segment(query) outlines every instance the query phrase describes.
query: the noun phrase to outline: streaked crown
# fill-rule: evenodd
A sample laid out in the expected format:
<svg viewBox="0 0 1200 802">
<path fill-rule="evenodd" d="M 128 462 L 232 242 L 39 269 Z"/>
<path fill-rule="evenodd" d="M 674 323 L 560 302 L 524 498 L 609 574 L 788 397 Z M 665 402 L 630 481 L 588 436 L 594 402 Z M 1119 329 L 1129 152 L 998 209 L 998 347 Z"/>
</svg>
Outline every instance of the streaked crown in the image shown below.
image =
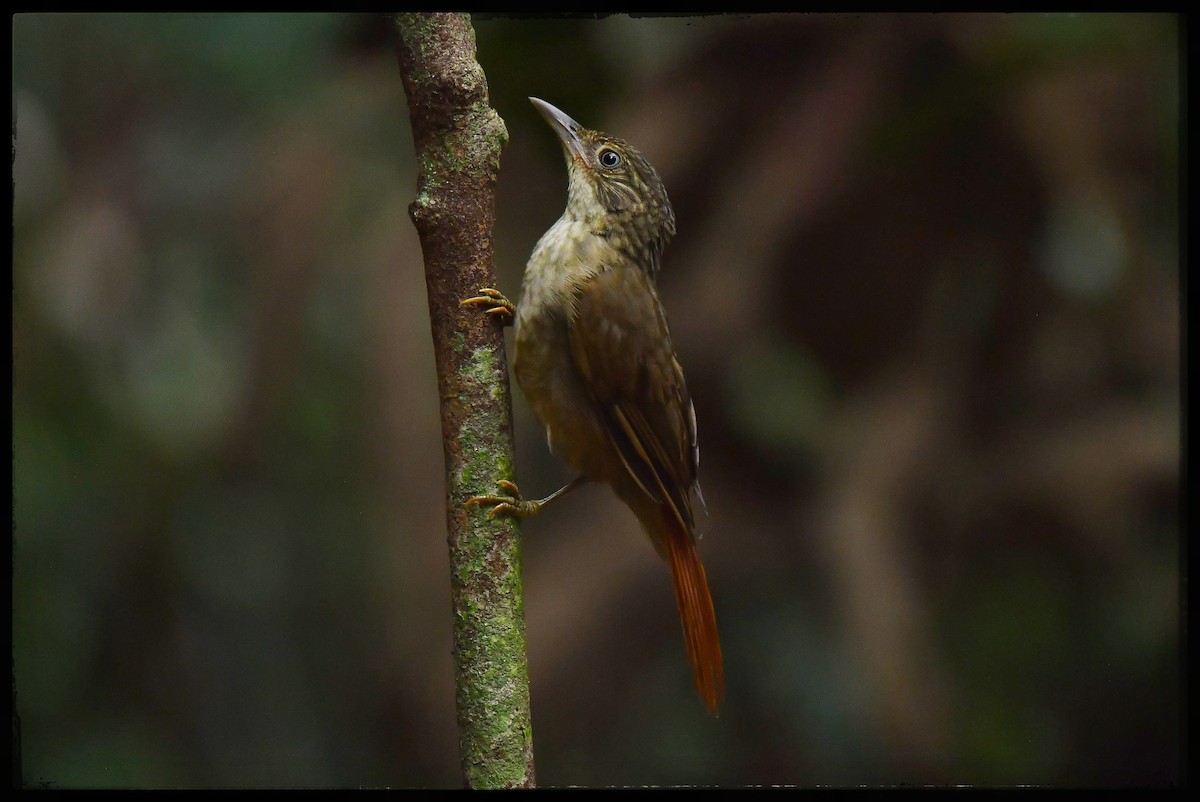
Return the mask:
<svg viewBox="0 0 1200 802">
<path fill-rule="evenodd" d="M 593 233 L 604 237 L 653 275 L 657 273 L 663 249 L 675 232 L 675 219 L 664 185 L 654 169 L 640 152 L 623 140 L 598 131 L 584 128 L 564 113 L 544 101 L 530 99 L 559 135 L 567 158 L 569 177 L 568 203 L 565 214 L 571 218 L 588 224 Z"/>
</svg>

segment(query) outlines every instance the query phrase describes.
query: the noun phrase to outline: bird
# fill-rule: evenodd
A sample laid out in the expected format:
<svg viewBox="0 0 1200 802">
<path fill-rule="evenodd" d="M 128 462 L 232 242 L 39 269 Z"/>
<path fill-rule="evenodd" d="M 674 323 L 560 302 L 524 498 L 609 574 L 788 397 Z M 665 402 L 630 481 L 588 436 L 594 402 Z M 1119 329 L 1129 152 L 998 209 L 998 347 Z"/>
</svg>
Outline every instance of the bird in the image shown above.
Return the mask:
<svg viewBox="0 0 1200 802">
<path fill-rule="evenodd" d="M 693 502 L 704 503 L 698 480 L 699 456 L 696 416 L 656 284 L 664 249 L 675 232 L 675 216 L 662 181 L 643 154 L 621 138 L 584 127 L 550 103 L 531 97 L 530 101 L 558 136 L 568 164 L 568 194 L 563 214 L 538 241 L 526 265 L 519 304 L 514 304 L 492 286 L 463 301 L 515 325 L 513 371 L 537 421 L 545 428 L 549 447 L 569 464 L 577 478 L 542 500 L 526 499 L 512 480 L 498 479 L 496 493 L 472 497 L 466 503 L 489 509 L 488 516 L 529 517 L 585 482 L 607 483 L 637 518 L 656 551 L 670 567 L 683 636 L 697 693 L 710 714 L 717 715 L 725 693 L 723 659 L 711 592 L 698 550 Z"/>
</svg>

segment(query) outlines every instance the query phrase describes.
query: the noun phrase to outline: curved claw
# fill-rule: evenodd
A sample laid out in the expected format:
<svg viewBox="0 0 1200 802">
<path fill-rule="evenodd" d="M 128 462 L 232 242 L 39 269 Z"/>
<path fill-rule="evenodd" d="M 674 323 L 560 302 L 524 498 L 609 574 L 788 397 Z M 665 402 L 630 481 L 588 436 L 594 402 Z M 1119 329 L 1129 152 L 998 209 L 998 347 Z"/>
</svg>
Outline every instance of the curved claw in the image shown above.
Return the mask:
<svg viewBox="0 0 1200 802">
<path fill-rule="evenodd" d="M 496 480 L 496 485 L 518 501 L 523 500 L 523 497 L 516 484 L 508 480 Z"/>
<path fill-rule="evenodd" d="M 516 311 L 516 306 L 499 291 L 490 287 L 484 287 L 477 290 L 480 294 L 460 301 L 460 306 L 475 305 L 489 307 L 484 310 L 485 314 L 496 316 L 505 324 L 511 323 L 515 317 Z"/>
<path fill-rule="evenodd" d="M 524 499 L 516 484 L 507 480 L 498 480 L 495 485 L 507 496 L 493 495 L 472 496 L 465 502 L 466 506 L 478 505 L 491 507 L 488 513 L 488 519 L 493 520 L 499 515 L 521 518 L 537 514 L 543 503 Z"/>
</svg>

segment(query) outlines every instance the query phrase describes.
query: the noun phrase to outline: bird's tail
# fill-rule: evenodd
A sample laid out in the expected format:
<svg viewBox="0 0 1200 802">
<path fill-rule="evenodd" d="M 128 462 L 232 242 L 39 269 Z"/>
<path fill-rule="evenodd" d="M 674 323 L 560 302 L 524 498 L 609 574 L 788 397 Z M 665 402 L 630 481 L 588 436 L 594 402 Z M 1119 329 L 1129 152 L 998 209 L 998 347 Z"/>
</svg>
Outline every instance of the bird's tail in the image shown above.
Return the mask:
<svg viewBox="0 0 1200 802">
<path fill-rule="evenodd" d="M 693 534 L 671 515 L 665 515 L 665 556 L 671 568 L 676 598 L 689 660 L 692 666 L 696 688 L 708 711 L 716 716 L 724 693 L 723 662 L 713 604 L 706 577 Z"/>
</svg>

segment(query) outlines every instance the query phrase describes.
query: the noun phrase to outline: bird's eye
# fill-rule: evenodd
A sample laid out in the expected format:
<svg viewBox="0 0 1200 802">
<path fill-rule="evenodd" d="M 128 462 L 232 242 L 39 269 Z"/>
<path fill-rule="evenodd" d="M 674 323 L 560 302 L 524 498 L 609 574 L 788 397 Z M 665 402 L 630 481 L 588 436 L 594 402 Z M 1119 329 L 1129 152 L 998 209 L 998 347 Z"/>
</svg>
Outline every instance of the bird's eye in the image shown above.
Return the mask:
<svg viewBox="0 0 1200 802">
<path fill-rule="evenodd" d="M 606 148 L 599 152 L 598 157 L 598 161 L 603 167 L 611 169 L 620 165 L 622 160 L 620 155 L 616 151 Z"/>
</svg>

